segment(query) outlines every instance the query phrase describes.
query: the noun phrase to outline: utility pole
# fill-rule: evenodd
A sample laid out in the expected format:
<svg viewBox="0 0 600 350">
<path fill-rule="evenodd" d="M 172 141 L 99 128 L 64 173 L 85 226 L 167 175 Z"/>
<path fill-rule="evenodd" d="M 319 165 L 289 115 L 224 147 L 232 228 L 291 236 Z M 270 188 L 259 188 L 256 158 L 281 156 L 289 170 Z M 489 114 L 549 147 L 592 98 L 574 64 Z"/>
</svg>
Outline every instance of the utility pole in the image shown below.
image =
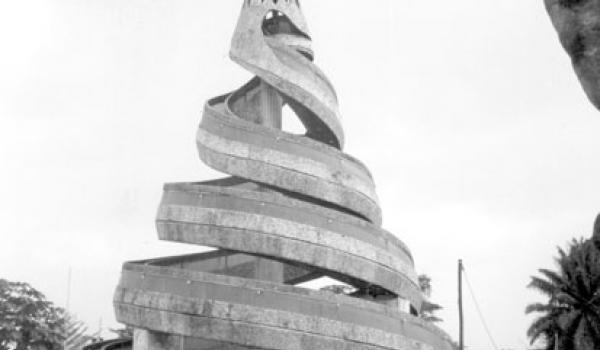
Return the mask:
<svg viewBox="0 0 600 350">
<path fill-rule="evenodd" d="M 463 312 L 462 289 L 462 282 L 463 264 L 462 260 L 459 260 L 458 265 L 458 296 L 459 318 L 459 350 L 464 350 L 464 320 Z"/>
<path fill-rule="evenodd" d="M 68 271 L 67 290 L 66 302 L 66 306 L 65 308 L 68 313 L 70 308 L 71 290 L 71 284 L 72 274 L 72 270 L 71 266 L 69 266 Z"/>
</svg>

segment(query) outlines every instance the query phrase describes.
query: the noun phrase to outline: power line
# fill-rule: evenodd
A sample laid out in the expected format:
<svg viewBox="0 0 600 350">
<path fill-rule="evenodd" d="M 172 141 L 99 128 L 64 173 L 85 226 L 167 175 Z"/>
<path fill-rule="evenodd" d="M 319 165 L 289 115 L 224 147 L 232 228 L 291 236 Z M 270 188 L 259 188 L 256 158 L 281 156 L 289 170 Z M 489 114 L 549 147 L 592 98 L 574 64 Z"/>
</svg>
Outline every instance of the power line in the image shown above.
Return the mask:
<svg viewBox="0 0 600 350">
<path fill-rule="evenodd" d="M 465 277 L 465 280 L 469 290 L 470 294 L 475 306 L 483 326 L 487 334 L 489 339 L 495 350 L 499 349 L 493 337 L 492 336 L 486 321 L 485 320 L 482 312 L 478 302 L 476 298 L 466 272 L 466 268 L 465 270 L 463 266 L 463 273 Z"/>
</svg>

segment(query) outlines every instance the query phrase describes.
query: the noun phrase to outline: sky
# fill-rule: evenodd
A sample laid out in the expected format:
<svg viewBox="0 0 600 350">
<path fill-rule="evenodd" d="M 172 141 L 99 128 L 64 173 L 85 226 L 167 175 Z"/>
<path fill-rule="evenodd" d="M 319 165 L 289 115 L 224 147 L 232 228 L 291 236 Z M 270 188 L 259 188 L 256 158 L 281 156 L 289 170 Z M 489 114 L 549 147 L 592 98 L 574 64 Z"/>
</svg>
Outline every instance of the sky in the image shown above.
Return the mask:
<svg viewBox="0 0 600 350">
<path fill-rule="evenodd" d="M 589 236 L 595 215 L 600 211 L 600 115 L 586 99 L 540 1 L 506 0 L 421 1 L 417 0 L 326 1 L 304 0 L 303 7 L 313 37 L 316 61 L 337 88 L 347 141 L 346 152 L 362 160 L 374 174 L 384 216 L 384 227 L 402 239 L 412 250 L 418 271 L 433 277 L 433 301 L 443 305 L 441 327 L 456 338 L 458 329 L 456 263 L 463 258 L 468 277 L 494 340 L 500 349 L 527 349 L 526 329 L 532 318 L 523 314 L 526 304 L 544 299 L 525 287 L 538 268 L 553 268 L 556 249 L 574 237 Z M 165 182 L 208 180 L 222 176 L 199 162 L 194 139 L 205 100 L 240 87 L 252 76 L 228 59 L 229 44 L 241 6 L 240 0 L 28 0 L 0 2 L 0 278 L 29 282 L 59 305 L 66 305 L 69 268 L 72 276 L 69 309 L 92 328 L 116 326 L 111 301 L 123 261 L 196 252 L 202 248 L 158 241 L 153 222 Z M 465 297 L 466 343 L 473 350 L 493 349 L 468 293 Z"/>
</svg>

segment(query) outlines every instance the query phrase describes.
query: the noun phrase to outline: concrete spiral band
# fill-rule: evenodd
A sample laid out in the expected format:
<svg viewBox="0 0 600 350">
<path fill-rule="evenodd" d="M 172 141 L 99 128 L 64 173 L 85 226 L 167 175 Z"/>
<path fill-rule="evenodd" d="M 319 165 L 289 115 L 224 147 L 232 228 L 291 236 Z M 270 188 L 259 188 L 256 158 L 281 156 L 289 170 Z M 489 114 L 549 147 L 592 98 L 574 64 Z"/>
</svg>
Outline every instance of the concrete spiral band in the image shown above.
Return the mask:
<svg viewBox="0 0 600 350">
<path fill-rule="evenodd" d="M 335 91 L 323 73 L 314 65 L 310 37 L 297 0 L 245 0 L 231 47 L 231 58 L 256 76 L 235 92 L 212 99 L 206 105 L 196 140 L 200 157 L 207 165 L 233 177 L 202 183 L 166 184 L 156 223 L 160 239 L 217 248 L 213 252 L 126 263 L 114 299 L 117 320 L 149 334 L 160 334 L 177 339 L 182 349 L 266 349 L 277 350 L 362 349 L 451 350 L 448 337 L 440 330 L 416 317 L 423 301 L 409 250 L 399 239 L 381 228 L 381 213 L 371 174 L 361 162 L 342 152 L 344 140 Z M 339 295 L 326 291 L 313 291 L 296 285 L 325 276 L 344 282 L 356 288 L 352 295 Z M 281 108 L 289 105 L 308 130 L 304 136 L 281 131 Z M 136 348 L 174 348 L 173 343 L 152 342 L 136 340 Z"/>
</svg>

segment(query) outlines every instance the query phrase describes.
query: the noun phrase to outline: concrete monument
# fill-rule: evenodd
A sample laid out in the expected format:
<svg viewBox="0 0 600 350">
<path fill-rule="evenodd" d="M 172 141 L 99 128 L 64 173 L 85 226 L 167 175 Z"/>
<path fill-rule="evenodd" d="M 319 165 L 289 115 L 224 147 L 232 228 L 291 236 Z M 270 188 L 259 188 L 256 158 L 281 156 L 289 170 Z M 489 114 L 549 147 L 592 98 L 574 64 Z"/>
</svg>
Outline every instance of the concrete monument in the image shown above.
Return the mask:
<svg viewBox="0 0 600 350">
<path fill-rule="evenodd" d="M 397 238 L 381 228 L 381 213 L 371 174 L 361 162 L 342 152 L 344 140 L 335 91 L 326 77 L 313 63 L 311 40 L 298 0 L 245 0 L 229 54 L 233 60 L 256 76 L 234 92 L 208 100 L 197 136 L 199 156 L 207 165 L 233 177 L 201 183 L 166 184 L 156 221 L 160 239 L 217 248 L 213 252 L 125 263 L 114 299 L 117 320 L 135 327 L 134 349 L 145 349 L 397 350 L 451 350 L 449 338 L 442 331 L 417 317 L 423 301 L 409 249 Z M 356 289 L 350 296 L 302 288 L 296 285 L 326 276 L 345 282 Z M 307 130 L 304 136 L 281 131 L 282 109 L 286 104 L 294 111 Z"/>
</svg>

